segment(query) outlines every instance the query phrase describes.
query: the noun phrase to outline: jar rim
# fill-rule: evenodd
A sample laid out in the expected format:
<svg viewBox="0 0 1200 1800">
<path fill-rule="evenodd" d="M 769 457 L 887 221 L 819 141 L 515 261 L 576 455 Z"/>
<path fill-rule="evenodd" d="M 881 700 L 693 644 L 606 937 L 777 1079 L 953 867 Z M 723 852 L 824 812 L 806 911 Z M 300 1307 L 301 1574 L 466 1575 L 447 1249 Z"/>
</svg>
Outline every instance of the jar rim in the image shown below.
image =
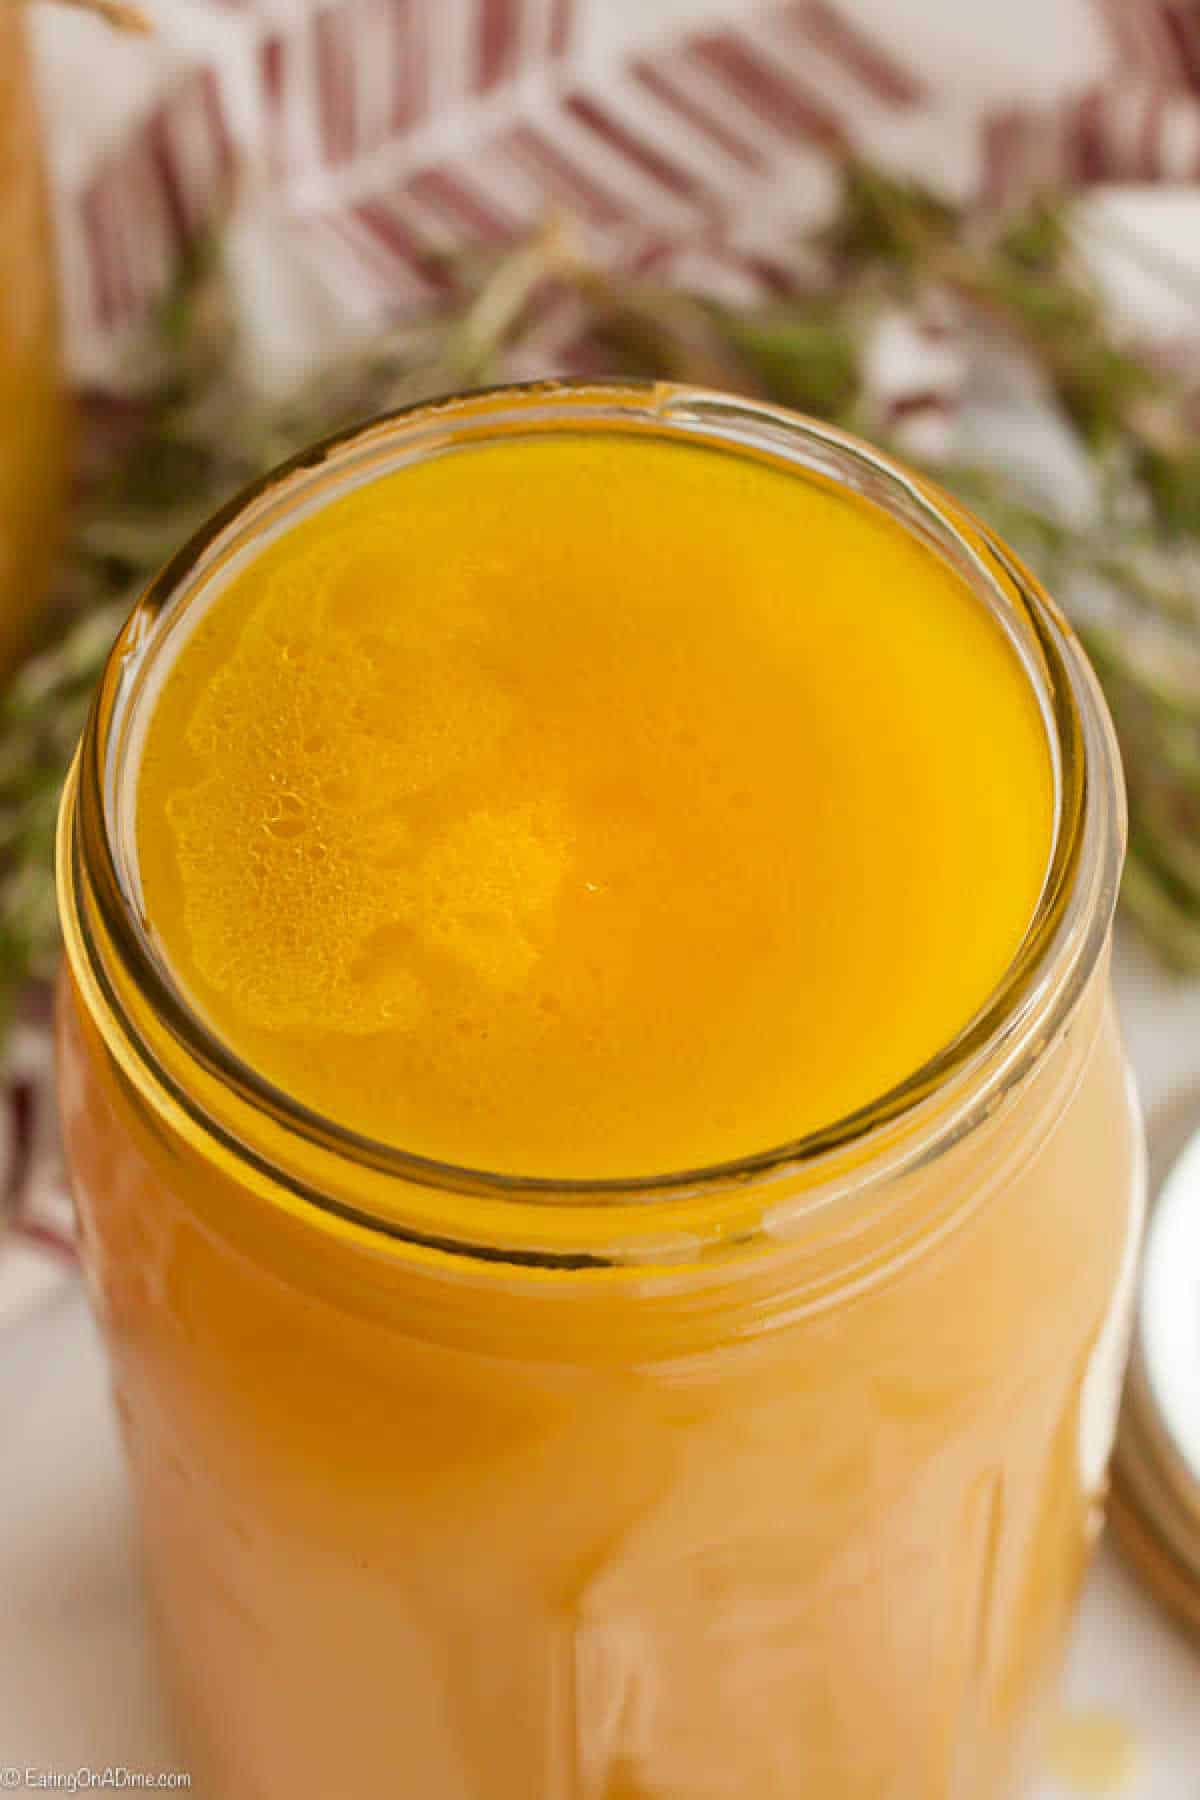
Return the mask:
<svg viewBox="0 0 1200 1800">
<path fill-rule="evenodd" d="M 476 390 L 406 407 L 328 437 L 249 484 L 188 541 L 144 591 L 109 655 L 62 804 L 58 853 L 60 901 L 69 967 L 137 1063 L 140 1082 L 167 1093 L 232 1153 L 249 1155 L 266 1175 L 284 1176 L 269 1150 L 253 1153 L 167 1064 L 176 1051 L 247 1116 L 269 1118 L 276 1150 L 283 1132 L 348 1162 L 429 1190 L 562 1208 L 670 1200 L 805 1170 L 817 1183 L 848 1154 L 865 1182 L 903 1137 L 905 1161 L 926 1160 L 971 1129 L 1036 1060 L 1039 1045 L 1068 1017 L 1108 939 L 1124 848 L 1124 792 L 1113 728 L 1094 674 L 1068 622 L 1034 579 L 989 530 L 935 485 L 848 433 L 773 405 L 673 383 L 613 379 L 522 383 Z M 482 1170 L 422 1156 L 354 1131 L 304 1105 L 244 1062 L 187 1001 L 157 952 L 141 917 L 120 840 L 118 798 L 139 682 L 171 624 L 241 546 L 259 544 L 268 519 L 333 482 L 315 504 L 421 456 L 494 440 L 502 433 L 583 429 L 641 432 L 757 457 L 800 476 L 822 477 L 873 502 L 952 563 L 1005 626 L 1039 692 L 1057 777 L 1054 836 L 1045 883 L 1033 918 L 1005 973 L 970 1021 L 906 1079 L 851 1113 L 792 1140 L 716 1163 L 646 1176 L 561 1178 Z M 303 1197 L 388 1232 L 460 1250 L 472 1246 L 406 1231 L 311 1188 Z M 131 1001 L 166 1034 L 156 1044 L 132 1016 Z"/>
</svg>

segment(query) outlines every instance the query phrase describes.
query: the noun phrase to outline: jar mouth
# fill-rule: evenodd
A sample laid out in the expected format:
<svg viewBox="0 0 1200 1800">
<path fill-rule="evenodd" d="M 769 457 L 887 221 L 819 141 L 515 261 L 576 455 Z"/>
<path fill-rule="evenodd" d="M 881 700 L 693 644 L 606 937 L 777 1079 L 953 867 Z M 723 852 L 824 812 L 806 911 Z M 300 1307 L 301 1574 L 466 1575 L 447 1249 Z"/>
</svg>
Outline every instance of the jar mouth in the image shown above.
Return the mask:
<svg viewBox="0 0 1200 1800">
<path fill-rule="evenodd" d="M 965 1132 L 1028 1067 L 1048 1034 L 1067 1017 L 1108 938 L 1124 845 L 1124 797 L 1112 725 L 1092 672 L 1068 623 L 1032 578 L 988 530 L 935 486 L 854 437 L 774 406 L 675 384 L 618 380 L 535 383 L 481 390 L 404 409 L 331 437 L 288 461 L 234 498 L 178 553 L 144 593 L 109 657 L 62 806 L 59 849 L 60 902 L 70 966 L 138 1083 L 168 1097 L 209 1134 L 274 1177 L 284 1173 L 286 1140 L 300 1141 L 350 1163 L 422 1188 L 531 1203 L 598 1205 L 669 1199 L 810 1168 L 816 1176 L 847 1152 L 861 1171 L 903 1136 L 909 1155 L 923 1159 Z M 124 806 L 136 761 L 135 714 L 144 720 L 148 671 L 172 660 L 163 648 L 189 603 L 303 509 L 428 455 L 493 440 L 500 434 L 582 429 L 636 432 L 743 453 L 803 476 L 824 478 L 880 507 L 954 567 L 1007 631 L 1035 689 L 1045 721 L 1055 784 L 1054 833 L 1046 877 L 1034 916 L 1004 976 L 963 1030 L 902 1082 L 854 1111 L 798 1138 L 717 1163 L 643 1176 L 568 1179 L 487 1171 L 423 1157 L 349 1129 L 311 1109 L 261 1075 L 208 1026 L 175 983 L 141 917 Z M 268 1142 L 250 1145 L 242 1128 L 253 1117 L 265 1122 Z M 305 1197 L 338 1208 L 321 1190 Z M 199 1095 L 187 1072 L 202 1075 Z"/>
</svg>

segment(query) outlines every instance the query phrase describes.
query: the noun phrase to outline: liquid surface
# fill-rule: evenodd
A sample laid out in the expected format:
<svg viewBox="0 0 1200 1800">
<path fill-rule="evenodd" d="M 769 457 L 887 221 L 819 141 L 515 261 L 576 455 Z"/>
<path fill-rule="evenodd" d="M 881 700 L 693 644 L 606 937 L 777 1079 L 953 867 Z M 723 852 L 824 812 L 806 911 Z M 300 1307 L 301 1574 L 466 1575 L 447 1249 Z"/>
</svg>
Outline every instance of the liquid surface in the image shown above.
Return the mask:
<svg viewBox="0 0 1200 1800">
<path fill-rule="evenodd" d="M 948 568 L 867 505 L 740 457 L 609 434 L 532 439 L 460 453 L 399 472 L 326 507 L 265 549 L 214 602 L 171 668 L 148 723 L 136 804 L 144 909 L 181 984 L 226 1042 L 280 1086 L 340 1122 L 425 1156 L 499 1170 L 572 1177 L 650 1174 L 760 1151 L 836 1119 L 903 1080 L 968 1022 L 1009 964 L 1035 907 L 1050 845 L 1052 792 L 1044 729 L 1028 682 L 1003 634 Z"/>
</svg>

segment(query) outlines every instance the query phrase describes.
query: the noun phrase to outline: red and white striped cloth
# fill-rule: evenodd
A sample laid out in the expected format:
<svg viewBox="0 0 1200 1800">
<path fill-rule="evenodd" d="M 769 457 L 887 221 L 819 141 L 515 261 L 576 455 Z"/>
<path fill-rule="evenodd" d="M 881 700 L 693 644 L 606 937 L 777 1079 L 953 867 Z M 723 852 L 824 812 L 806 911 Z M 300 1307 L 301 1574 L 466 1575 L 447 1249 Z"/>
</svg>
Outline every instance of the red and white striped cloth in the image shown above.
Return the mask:
<svg viewBox="0 0 1200 1800">
<path fill-rule="evenodd" d="M 263 381 L 287 382 L 302 365 L 384 319 L 438 297 L 428 250 L 501 243 L 527 232 L 552 205 L 576 216 L 592 254 L 610 265 L 745 299 L 786 285 L 793 240 L 831 201 L 834 157 L 847 145 L 956 192 L 993 196 L 1036 173 L 1078 183 L 1200 181 L 1200 0 L 1008 0 L 1002 9 L 949 0 L 147 0 L 158 29 L 151 39 L 120 39 L 94 20 L 56 7 L 34 10 L 59 221 L 69 359 L 80 378 L 111 381 L 129 367 L 139 330 L 190 243 L 226 218 L 244 322 Z M 11 1063 L 9 1131 L 0 1133 L 0 1169 L 17 1226 L 0 1261 L 0 1319 L 51 1285 L 70 1244 L 57 1161 L 45 1026 L 35 1018 L 16 1036 Z M 929 361 L 907 368 L 903 341 L 892 359 L 892 388 L 929 383 Z"/>
<path fill-rule="evenodd" d="M 150 0 L 158 38 L 120 43 L 95 22 L 39 8 L 38 39 L 56 167 L 69 350 L 78 371 L 111 375 L 189 241 L 234 207 L 249 245 L 247 283 L 271 370 L 374 320 L 437 297 L 428 250 L 513 239 L 556 203 L 578 216 L 595 254 L 614 265 L 740 294 L 786 282 L 791 239 L 829 200 L 829 153 L 846 143 L 960 191 L 1001 190 L 1033 169 L 1082 182 L 1200 178 L 1200 4 L 1195 0 L 1008 0 L 1004 8 L 965 8 L 951 0 L 407 0 Z"/>
</svg>

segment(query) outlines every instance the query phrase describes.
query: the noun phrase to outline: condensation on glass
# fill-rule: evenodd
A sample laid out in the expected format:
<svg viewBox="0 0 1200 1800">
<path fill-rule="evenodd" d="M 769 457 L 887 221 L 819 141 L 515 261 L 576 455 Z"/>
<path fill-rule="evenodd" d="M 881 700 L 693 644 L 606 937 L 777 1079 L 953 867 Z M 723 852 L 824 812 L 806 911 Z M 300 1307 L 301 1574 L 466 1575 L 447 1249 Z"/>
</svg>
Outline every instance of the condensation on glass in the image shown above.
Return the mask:
<svg viewBox="0 0 1200 1800">
<path fill-rule="evenodd" d="M 142 602 L 115 650 L 63 804 L 59 868 L 68 960 L 60 1013 L 63 1111 L 84 1242 L 142 1517 L 153 1605 L 182 1716 L 213 1793 L 249 1800 L 397 1792 L 447 1800 L 1009 1800 L 1024 1790 L 1101 1507 L 1125 1342 L 1139 1201 L 1140 1142 L 1108 990 L 1108 942 L 1125 826 L 1116 751 L 1097 687 L 1063 619 L 999 545 L 944 498 L 859 444 L 773 410 L 677 389 L 598 386 L 509 390 L 405 414 L 328 445 L 257 487 L 176 560 Z M 526 1183 L 427 1163 L 355 1139 L 273 1091 L 206 1034 L 157 961 L 134 898 L 128 843 L 138 714 L 189 607 L 234 559 L 346 484 L 470 441 L 567 425 L 704 441 L 826 477 L 864 494 L 951 561 L 1012 635 L 1041 698 L 1057 767 L 1057 840 L 1039 913 L 1007 977 L 969 1029 L 903 1088 L 819 1135 L 739 1165 L 624 1185 Z"/>
</svg>

